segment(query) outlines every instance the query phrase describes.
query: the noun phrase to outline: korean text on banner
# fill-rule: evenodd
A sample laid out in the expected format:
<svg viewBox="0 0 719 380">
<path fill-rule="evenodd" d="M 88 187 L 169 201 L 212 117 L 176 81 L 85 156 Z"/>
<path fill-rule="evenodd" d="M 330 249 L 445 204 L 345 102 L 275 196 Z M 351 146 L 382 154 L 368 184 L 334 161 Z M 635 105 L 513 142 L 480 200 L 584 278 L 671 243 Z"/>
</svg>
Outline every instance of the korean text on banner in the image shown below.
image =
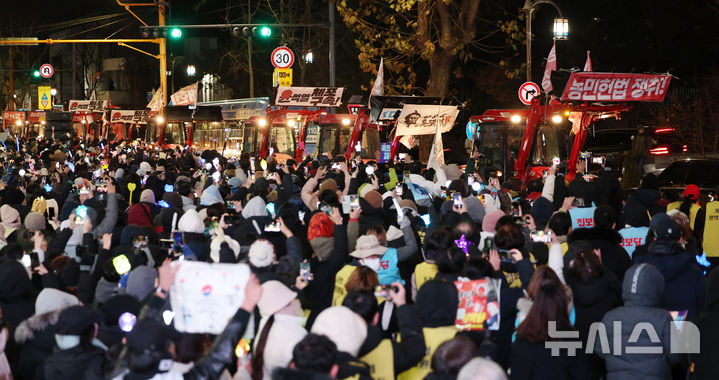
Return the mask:
<svg viewBox="0 0 719 380">
<path fill-rule="evenodd" d="M 113 110 L 111 113 L 111 123 L 128 123 L 147 124 L 149 116 L 149 110 Z"/>
<path fill-rule="evenodd" d="M 647 227 L 630 227 L 619 230 L 619 233 L 622 237 L 622 241 L 621 245 L 627 252 L 631 258 L 636 247 L 640 246 L 645 244 L 646 238 L 649 228 Z"/>
<path fill-rule="evenodd" d="M 486 278 L 482 279 L 469 281 L 454 281 L 458 292 L 459 303 L 456 316 L 455 324 L 458 329 L 479 331 L 487 328 L 494 331 L 499 330 L 500 317 L 499 312 L 500 280 Z"/>
<path fill-rule="evenodd" d="M 572 229 L 585 228 L 591 228 L 594 226 L 594 222 L 593 218 L 596 207 L 576 207 L 569 210 L 569 212 L 572 222 Z"/>
<path fill-rule="evenodd" d="M 581 72 L 575 72 L 570 75 L 562 95 L 562 101 L 607 101 L 618 102 L 631 101 L 662 102 L 668 91 L 671 75 L 615 73 Z"/>
<path fill-rule="evenodd" d="M 196 81 L 194 84 L 186 86 L 171 95 L 171 99 L 172 105 L 177 106 L 192 105 L 196 105 L 197 101 L 198 88 L 198 84 Z"/>
<path fill-rule="evenodd" d="M 107 107 L 107 101 L 97 100 L 70 100 L 68 108 L 70 112 L 77 112 L 81 111 L 90 112 L 103 112 Z"/>
<path fill-rule="evenodd" d="M 150 108 L 151 111 L 155 112 L 160 111 L 163 107 L 164 105 L 163 94 L 162 88 L 158 88 L 153 94 L 151 99 L 147 106 L 145 107 Z"/>
<path fill-rule="evenodd" d="M 449 131 L 453 126 L 459 111 L 456 106 L 448 105 L 423 105 L 405 104 L 397 120 L 396 136 L 413 135 L 428 135 L 435 134 L 439 127 L 439 133 L 443 133 Z"/>
<path fill-rule="evenodd" d="M 275 101 L 275 106 L 291 106 L 314 107 L 337 107 L 341 104 L 344 88 L 332 87 L 282 87 L 278 87 L 277 94 Z"/>
<path fill-rule="evenodd" d="M 174 326 L 179 332 L 220 334 L 226 326 L 228 320 L 232 318 L 243 302 L 245 288 L 250 276 L 249 266 L 245 264 L 231 264 L 207 263 L 191 261 L 183 261 L 180 266 L 170 291 L 171 306 L 174 313 Z"/>
</svg>

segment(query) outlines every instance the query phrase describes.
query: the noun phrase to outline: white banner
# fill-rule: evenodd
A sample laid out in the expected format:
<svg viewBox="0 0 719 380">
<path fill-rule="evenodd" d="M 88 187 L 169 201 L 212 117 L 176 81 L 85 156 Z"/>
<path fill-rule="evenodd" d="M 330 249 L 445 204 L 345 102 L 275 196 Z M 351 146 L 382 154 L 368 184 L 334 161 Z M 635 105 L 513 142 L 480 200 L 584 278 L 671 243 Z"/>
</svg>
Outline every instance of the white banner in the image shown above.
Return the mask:
<svg viewBox="0 0 719 380">
<path fill-rule="evenodd" d="M 207 263 L 191 261 L 184 261 L 174 265 L 180 265 L 170 292 L 170 298 L 172 309 L 174 313 L 174 326 L 177 331 L 191 333 L 207 333 L 219 335 L 244 301 L 245 288 L 251 274 L 249 266 L 245 264 L 235 264 Z"/>
<path fill-rule="evenodd" d="M 341 104 L 344 88 L 339 87 L 278 87 L 275 104 L 277 106 L 291 106 L 314 107 L 337 107 Z"/>
<path fill-rule="evenodd" d="M 195 83 L 182 88 L 173 94 L 171 96 L 171 103 L 173 106 L 196 105 L 197 101 L 198 91 L 198 84 L 196 81 Z"/>
<path fill-rule="evenodd" d="M 149 116 L 149 110 L 111 110 L 111 123 L 128 123 L 147 124 Z"/>
<path fill-rule="evenodd" d="M 103 112 L 107 107 L 107 101 L 95 100 L 69 100 L 69 111 L 72 112 L 82 111 L 87 112 Z"/>
<path fill-rule="evenodd" d="M 405 104 L 397 120 L 397 125 L 396 136 L 413 135 L 428 135 L 435 134 L 439 128 L 439 133 L 450 131 L 460 110 L 456 106 L 444 105 L 421 105 Z"/>
</svg>

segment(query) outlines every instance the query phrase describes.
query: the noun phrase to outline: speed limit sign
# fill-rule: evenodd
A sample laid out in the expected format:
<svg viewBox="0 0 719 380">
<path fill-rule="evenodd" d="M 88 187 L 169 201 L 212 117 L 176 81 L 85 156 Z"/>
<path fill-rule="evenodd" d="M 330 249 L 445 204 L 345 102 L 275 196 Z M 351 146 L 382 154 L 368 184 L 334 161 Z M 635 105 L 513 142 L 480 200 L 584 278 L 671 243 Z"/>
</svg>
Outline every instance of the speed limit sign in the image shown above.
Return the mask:
<svg viewBox="0 0 719 380">
<path fill-rule="evenodd" d="M 295 59 L 293 52 L 289 48 L 285 47 L 279 47 L 274 49 L 271 55 L 271 60 L 274 67 L 282 69 L 290 68 L 293 64 Z"/>
</svg>

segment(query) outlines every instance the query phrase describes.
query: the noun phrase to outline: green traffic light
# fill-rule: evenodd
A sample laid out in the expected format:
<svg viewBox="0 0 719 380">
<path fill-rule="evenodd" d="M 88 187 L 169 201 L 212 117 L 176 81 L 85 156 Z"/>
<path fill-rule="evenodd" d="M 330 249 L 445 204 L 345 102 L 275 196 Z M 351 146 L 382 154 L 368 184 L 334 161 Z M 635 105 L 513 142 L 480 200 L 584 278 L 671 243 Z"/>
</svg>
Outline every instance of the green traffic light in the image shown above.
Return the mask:
<svg viewBox="0 0 719 380">
<path fill-rule="evenodd" d="M 263 26 L 260 30 L 260 34 L 261 36 L 266 38 L 271 36 L 272 32 L 271 28 L 267 26 Z"/>
<path fill-rule="evenodd" d="M 177 39 L 181 37 L 182 36 L 182 32 L 181 29 L 177 28 L 172 28 L 170 32 L 171 37 Z"/>
<path fill-rule="evenodd" d="M 37 78 L 41 76 L 40 72 L 39 70 L 36 70 L 33 72 L 33 76 Z"/>
</svg>

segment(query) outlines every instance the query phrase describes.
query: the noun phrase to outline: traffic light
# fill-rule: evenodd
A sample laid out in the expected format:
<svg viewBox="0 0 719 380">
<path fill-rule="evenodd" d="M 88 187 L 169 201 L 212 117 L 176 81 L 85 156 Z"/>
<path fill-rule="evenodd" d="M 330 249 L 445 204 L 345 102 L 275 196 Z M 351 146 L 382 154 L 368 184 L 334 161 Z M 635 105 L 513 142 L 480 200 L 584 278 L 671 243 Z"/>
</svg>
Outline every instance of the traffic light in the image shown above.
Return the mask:
<svg viewBox="0 0 719 380">
<path fill-rule="evenodd" d="M 172 28 L 170 31 L 170 36 L 175 39 L 178 39 L 182 37 L 182 30 L 179 28 Z"/>
<path fill-rule="evenodd" d="M 272 32 L 271 28 L 267 26 L 262 26 L 259 31 L 259 35 L 265 38 L 267 38 L 271 36 Z"/>
<path fill-rule="evenodd" d="M 39 78 L 41 75 L 40 71 L 38 70 L 34 70 L 32 74 L 34 78 Z"/>
</svg>

